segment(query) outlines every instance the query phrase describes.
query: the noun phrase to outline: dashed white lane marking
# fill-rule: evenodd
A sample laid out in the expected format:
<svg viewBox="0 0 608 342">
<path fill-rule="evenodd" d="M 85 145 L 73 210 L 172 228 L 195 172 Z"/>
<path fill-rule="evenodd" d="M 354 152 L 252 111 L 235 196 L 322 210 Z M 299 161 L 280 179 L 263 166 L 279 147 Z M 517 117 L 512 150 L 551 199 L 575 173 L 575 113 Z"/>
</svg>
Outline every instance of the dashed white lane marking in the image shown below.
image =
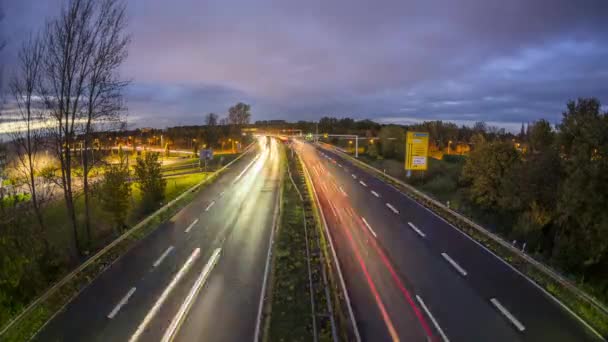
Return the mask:
<svg viewBox="0 0 608 342">
<path fill-rule="evenodd" d="M 394 206 L 389 203 L 386 203 L 386 206 L 390 209 L 396 214 L 399 214 L 399 212 Z"/>
<path fill-rule="evenodd" d="M 353 179 L 357 179 L 357 176 L 354 174 L 352 174 Z"/>
<path fill-rule="evenodd" d="M 461 275 L 466 276 L 467 274 L 466 270 L 465 270 L 455 261 L 446 253 L 444 252 L 440 254 L 458 271 Z"/>
<path fill-rule="evenodd" d="M 413 230 L 419 235 L 423 238 L 427 236 L 416 226 L 413 223 L 409 222 L 408 222 L 408 224 L 412 230 Z"/>
<path fill-rule="evenodd" d="M 342 168 L 342 166 L 339 162 L 338 165 L 337 163 L 338 167 Z"/>
<path fill-rule="evenodd" d="M 153 267 L 155 268 L 159 266 L 166 257 L 173 251 L 174 247 L 172 245 L 165 250 L 157 260 L 153 263 Z"/>
<path fill-rule="evenodd" d="M 215 204 L 215 201 L 212 201 L 206 208 L 205 210 L 206 212 L 210 210 L 209 209 Z"/>
<path fill-rule="evenodd" d="M 200 255 L 200 248 L 196 248 L 182 267 L 175 276 L 170 283 L 165 289 L 161 295 L 157 300 L 152 308 L 147 314 L 144 319 L 140 324 L 135 332 L 128 341 L 132 342 L 137 341 L 146 328 L 150 322 L 158 312 L 165 301 L 177 284 L 184 276 L 195 261 Z"/>
<path fill-rule="evenodd" d="M 199 219 L 195 219 L 185 230 L 184 232 L 186 233 L 190 233 L 188 232 L 193 228 L 196 223 L 198 223 Z"/>
<path fill-rule="evenodd" d="M 417 300 L 429 318 L 430 318 L 436 329 L 438 331 L 444 342 L 449 342 L 449 339 L 441 328 L 436 320 L 430 311 L 427 307 L 424 302 L 420 296 L 416 295 Z"/>
<path fill-rule="evenodd" d="M 336 208 L 334 207 L 333 203 L 330 202 L 329 204 L 334 216 L 337 218 L 338 217 Z"/>
<path fill-rule="evenodd" d="M 127 304 L 130 297 L 135 293 L 136 289 L 137 288 L 133 287 L 128 292 L 107 316 L 107 318 L 112 319 L 113 319 L 123 306 Z"/>
<path fill-rule="evenodd" d="M 377 234 L 375 232 L 371 227 L 364 217 L 362 217 L 362 220 L 368 229 L 372 234 L 375 238 L 377 238 Z"/>
<path fill-rule="evenodd" d="M 380 196 L 376 191 L 372 190 L 371 191 L 371 192 L 375 197 L 380 198 Z"/>
<path fill-rule="evenodd" d="M 358 182 L 365 187 L 367 187 L 367 184 L 365 182 L 361 181 Z"/>
<path fill-rule="evenodd" d="M 493 298 L 490 300 L 495 307 L 506 317 L 507 317 L 514 326 L 521 332 L 525 331 L 525 326 L 506 309 L 496 298 Z"/>
<path fill-rule="evenodd" d="M 212 255 L 198 277 L 176 315 L 167 329 L 161 341 L 166 342 L 172 341 L 177 331 L 181 325 L 186 315 L 190 309 L 194 300 L 200 291 L 218 260 L 220 255 L 221 248 L 217 248 Z"/>
<path fill-rule="evenodd" d="M 222 191 L 219 195 L 220 199 L 225 193 L 225 191 Z"/>
</svg>

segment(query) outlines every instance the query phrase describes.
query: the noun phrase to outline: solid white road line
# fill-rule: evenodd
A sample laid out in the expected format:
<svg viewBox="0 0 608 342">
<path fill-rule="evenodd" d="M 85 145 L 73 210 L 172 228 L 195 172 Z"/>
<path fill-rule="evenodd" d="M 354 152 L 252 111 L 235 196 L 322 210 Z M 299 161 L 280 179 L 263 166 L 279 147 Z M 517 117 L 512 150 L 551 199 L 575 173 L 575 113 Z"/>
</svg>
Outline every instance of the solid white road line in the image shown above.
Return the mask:
<svg viewBox="0 0 608 342">
<path fill-rule="evenodd" d="M 386 203 L 386 206 L 390 209 L 396 214 L 399 214 L 399 211 L 393 206 L 389 203 Z"/>
<path fill-rule="evenodd" d="M 412 230 L 413 230 L 419 235 L 424 238 L 427 236 L 416 226 L 413 223 L 409 222 L 408 223 L 408 224 Z"/>
<path fill-rule="evenodd" d="M 513 325 L 521 332 L 525 331 L 525 326 L 506 309 L 496 298 L 493 298 L 490 300 L 495 307 L 506 317 L 510 320 Z"/>
<path fill-rule="evenodd" d="M 112 319 L 113 319 L 123 306 L 127 304 L 129 299 L 134 293 L 136 290 L 135 286 L 129 290 L 129 291 L 120 301 L 114 308 L 107 316 L 107 318 Z"/>
<path fill-rule="evenodd" d="M 195 298 L 198 294 L 205 283 L 214 266 L 216 265 L 219 259 L 221 248 L 217 248 L 212 255 L 198 277 L 180 308 L 173 319 L 170 325 L 167 329 L 161 341 L 164 342 L 172 341 L 175 335 L 182 323 L 186 315 L 190 309 Z"/>
<path fill-rule="evenodd" d="M 186 233 L 190 233 L 189 232 L 199 220 L 200 219 L 195 219 L 185 230 L 184 232 Z"/>
<path fill-rule="evenodd" d="M 380 198 L 380 195 L 376 192 L 373 190 L 371 190 L 371 192 L 375 197 Z"/>
<path fill-rule="evenodd" d="M 369 230 L 375 238 L 377 238 L 377 234 L 375 232 L 371 227 L 364 217 L 362 217 L 362 219 L 364 223 Z"/>
<path fill-rule="evenodd" d="M 344 190 L 342 186 L 339 187 L 339 188 L 341 192 L 344 196 L 348 196 L 346 192 Z"/>
<path fill-rule="evenodd" d="M 161 295 L 157 300 L 152 308 L 145 317 L 129 340 L 131 342 L 137 341 L 147 326 L 157 313 L 164 302 L 172 291 L 176 285 L 184 276 L 197 258 L 200 256 L 200 248 L 196 248 L 182 267 L 175 276 L 170 283 L 165 289 Z"/>
<path fill-rule="evenodd" d="M 165 250 L 157 260 L 153 263 L 153 267 L 155 268 L 159 266 L 162 262 L 174 248 L 172 245 Z"/>
<path fill-rule="evenodd" d="M 357 176 L 354 174 L 352 174 L 352 177 L 355 179 L 357 179 Z"/>
<path fill-rule="evenodd" d="M 246 167 L 235 179 L 232 183 L 233 184 L 235 184 L 243 175 L 252 165 L 258 158 L 259 160 L 260 154 L 257 154 L 256 156 Z"/>
<path fill-rule="evenodd" d="M 440 254 L 458 271 L 461 275 L 466 276 L 467 274 L 466 270 L 465 270 L 456 262 L 446 253 L 444 252 Z"/>
<path fill-rule="evenodd" d="M 361 181 L 358 182 L 365 187 L 367 187 L 367 184 L 365 182 Z"/>
<path fill-rule="evenodd" d="M 416 295 L 417 300 L 429 318 L 430 318 L 436 329 L 442 338 L 443 342 L 449 342 L 449 339 L 441 328 L 436 320 L 429 310 L 420 296 Z"/>
<path fill-rule="evenodd" d="M 206 208 L 205 210 L 206 212 L 210 210 L 209 209 L 215 204 L 215 201 L 212 201 Z"/>
</svg>

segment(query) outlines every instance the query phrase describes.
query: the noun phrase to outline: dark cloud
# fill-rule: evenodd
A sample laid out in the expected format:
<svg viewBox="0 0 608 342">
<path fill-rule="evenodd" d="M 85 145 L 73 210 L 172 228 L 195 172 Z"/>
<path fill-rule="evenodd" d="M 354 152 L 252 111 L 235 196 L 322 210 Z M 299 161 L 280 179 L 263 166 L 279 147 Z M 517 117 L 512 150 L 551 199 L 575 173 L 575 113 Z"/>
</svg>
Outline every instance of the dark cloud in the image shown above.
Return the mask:
<svg viewBox="0 0 608 342">
<path fill-rule="evenodd" d="M 438 1 L 368 0 L 266 0 L 253 2 L 242 0 L 181 1 L 129 0 L 128 4 L 133 38 L 129 59 L 122 72 L 135 81 L 128 93 L 130 111 L 135 122 L 149 123 L 145 118 L 153 117 L 156 125 L 196 122 L 202 113 L 213 111 L 221 113 L 233 102 L 244 100 L 253 103 L 254 118 L 312 119 L 328 114 L 385 119 L 409 118 L 509 122 L 529 121 L 544 117 L 557 121 L 567 100 L 583 96 L 595 96 L 608 102 L 608 27 L 605 23 L 608 2 L 601 0 L 515 0 L 507 1 L 485 0 Z M 28 27 L 36 27 L 59 0 L 44 1 L 22 0 L 7 5 L 8 24 L 17 38 Z"/>
</svg>

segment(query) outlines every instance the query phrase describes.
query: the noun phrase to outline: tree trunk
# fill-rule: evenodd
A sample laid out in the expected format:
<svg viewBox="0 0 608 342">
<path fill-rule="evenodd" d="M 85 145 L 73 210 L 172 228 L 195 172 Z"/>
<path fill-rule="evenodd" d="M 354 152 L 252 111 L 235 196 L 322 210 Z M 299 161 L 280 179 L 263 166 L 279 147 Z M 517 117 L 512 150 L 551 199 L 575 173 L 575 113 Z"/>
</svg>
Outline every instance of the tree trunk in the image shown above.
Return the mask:
<svg viewBox="0 0 608 342">
<path fill-rule="evenodd" d="M 69 137 L 66 141 L 65 153 L 63 150 L 60 154 L 62 155 L 61 161 L 62 171 L 62 184 L 64 191 L 64 196 L 69 219 L 72 226 L 75 254 L 76 258 L 80 258 L 82 255 L 78 233 L 78 228 L 73 200 L 71 172 L 71 157 L 70 140 Z"/>
<path fill-rule="evenodd" d="M 85 213 L 85 224 L 86 238 L 89 243 L 91 242 L 90 212 L 89 203 L 89 196 L 88 175 L 89 171 L 88 160 L 88 156 L 87 152 L 89 143 L 87 137 L 85 137 L 83 147 L 84 145 L 84 150 L 82 155 L 83 173 L 83 189 L 84 195 Z"/>
</svg>

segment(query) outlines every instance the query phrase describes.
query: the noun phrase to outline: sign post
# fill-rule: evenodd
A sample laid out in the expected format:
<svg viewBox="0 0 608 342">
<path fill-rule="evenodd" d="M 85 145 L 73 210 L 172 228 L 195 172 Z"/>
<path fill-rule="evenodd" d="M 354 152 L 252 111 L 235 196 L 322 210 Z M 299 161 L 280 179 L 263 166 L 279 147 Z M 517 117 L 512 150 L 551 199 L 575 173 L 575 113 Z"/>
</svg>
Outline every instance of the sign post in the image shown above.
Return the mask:
<svg viewBox="0 0 608 342">
<path fill-rule="evenodd" d="M 207 170 L 207 161 L 213 158 L 213 150 L 211 149 L 201 149 L 199 152 L 199 168 L 202 168 L 200 163 L 204 161 L 204 167 L 205 173 Z"/>
<path fill-rule="evenodd" d="M 418 170 L 423 171 L 428 169 L 428 155 L 429 137 L 429 133 L 423 132 L 413 132 L 407 131 L 406 144 L 405 167 L 407 171 L 407 177 L 411 177 L 411 170 Z"/>
</svg>

